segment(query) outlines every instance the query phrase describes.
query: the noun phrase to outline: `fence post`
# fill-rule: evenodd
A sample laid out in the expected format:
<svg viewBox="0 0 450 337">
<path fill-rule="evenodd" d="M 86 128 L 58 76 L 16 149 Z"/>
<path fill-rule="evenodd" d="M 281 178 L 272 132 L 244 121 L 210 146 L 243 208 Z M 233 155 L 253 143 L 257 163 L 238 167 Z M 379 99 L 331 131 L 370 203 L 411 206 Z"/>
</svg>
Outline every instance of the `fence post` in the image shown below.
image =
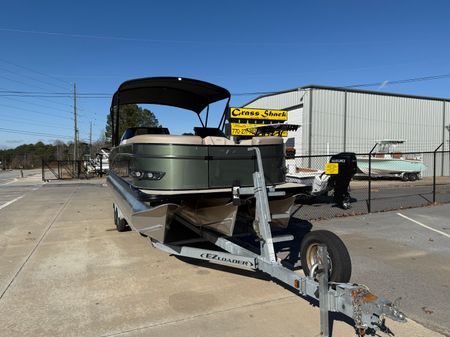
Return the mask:
<svg viewBox="0 0 450 337">
<path fill-rule="evenodd" d="M 42 181 L 46 182 L 45 181 L 45 176 L 44 163 L 44 159 L 42 159 Z"/>
<path fill-rule="evenodd" d="M 102 179 L 103 175 L 103 154 L 101 154 L 99 155 L 100 159 L 100 170 L 99 175 Z"/>
<path fill-rule="evenodd" d="M 376 147 L 377 147 L 378 143 L 375 143 L 375 144 L 369 153 L 369 167 L 368 186 L 368 213 L 371 213 L 371 164 L 372 154 Z"/>
<path fill-rule="evenodd" d="M 442 147 L 444 143 L 442 143 L 434 150 L 433 163 L 434 161 L 433 168 L 433 204 L 437 203 L 436 202 L 436 155 L 438 150 Z"/>
</svg>

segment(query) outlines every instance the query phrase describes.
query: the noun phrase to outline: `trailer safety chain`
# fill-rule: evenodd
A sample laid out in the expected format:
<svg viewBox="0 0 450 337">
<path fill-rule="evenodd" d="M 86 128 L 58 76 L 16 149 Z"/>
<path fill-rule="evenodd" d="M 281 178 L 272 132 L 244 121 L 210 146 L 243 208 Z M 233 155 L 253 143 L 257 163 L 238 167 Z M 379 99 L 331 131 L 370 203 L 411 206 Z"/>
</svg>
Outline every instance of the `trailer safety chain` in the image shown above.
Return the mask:
<svg viewBox="0 0 450 337">
<path fill-rule="evenodd" d="M 367 288 L 362 287 L 358 287 L 358 288 L 352 291 L 353 318 L 355 323 L 355 326 L 360 336 L 364 336 L 367 327 L 363 325 L 362 318 L 362 307 L 364 303 L 364 297 L 371 294 L 368 290 Z"/>
</svg>

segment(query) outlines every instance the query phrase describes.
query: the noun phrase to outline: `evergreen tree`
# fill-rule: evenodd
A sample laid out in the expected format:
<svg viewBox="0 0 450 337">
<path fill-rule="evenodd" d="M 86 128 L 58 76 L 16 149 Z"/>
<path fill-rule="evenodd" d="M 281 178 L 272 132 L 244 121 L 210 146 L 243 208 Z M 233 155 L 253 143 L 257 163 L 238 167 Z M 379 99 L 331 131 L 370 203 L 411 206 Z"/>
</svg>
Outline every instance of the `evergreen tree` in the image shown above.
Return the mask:
<svg viewBox="0 0 450 337">
<path fill-rule="evenodd" d="M 127 105 L 120 105 L 119 126 L 119 137 L 123 134 L 126 129 L 130 127 L 162 127 L 159 123 L 158 119 L 155 116 L 150 110 L 141 108 L 135 104 L 131 104 Z M 109 114 L 107 118 L 107 123 L 105 133 L 106 138 L 111 141 L 112 133 L 112 127 L 111 114 Z"/>
</svg>

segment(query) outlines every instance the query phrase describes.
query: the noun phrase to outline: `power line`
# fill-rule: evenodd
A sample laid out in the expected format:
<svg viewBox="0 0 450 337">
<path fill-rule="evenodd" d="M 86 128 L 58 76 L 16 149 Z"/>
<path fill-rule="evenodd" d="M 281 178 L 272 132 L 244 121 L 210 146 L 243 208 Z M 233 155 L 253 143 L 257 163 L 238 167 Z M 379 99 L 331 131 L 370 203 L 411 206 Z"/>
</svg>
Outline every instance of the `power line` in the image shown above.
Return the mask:
<svg viewBox="0 0 450 337">
<path fill-rule="evenodd" d="M 60 102 L 49 100 L 44 98 L 36 97 L 38 98 L 34 98 L 34 100 L 38 100 L 49 103 L 54 104 L 56 104 L 62 106 L 67 107 L 67 104 L 65 104 Z M 17 96 L 18 97 L 23 97 L 19 95 L 1 95 L 0 93 L 0 97 L 13 97 Z M 16 98 L 8 98 L 10 99 L 17 100 Z M 4 88 L 0 88 L 2 90 L 7 90 Z"/>
<path fill-rule="evenodd" d="M 0 90 L 0 93 L 6 93 L 25 94 L 42 94 L 61 95 L 66 95 L 70 94 L 73 98 L 73 94 L 68 92 L 50 92 L 44 91 L 46 92 L 32 91 L 28 91 L 10 90 Z M 79 95 L 97 95 L 95 96 L 102 95 L 107 95 L 112 96 L 108 93 L 77 93 L 77 97 Z"/>
<path fill-rule="evenodd" d="M 12 70 L 1 67 L 0 69 L 3 71 L 5 71 L 13 75 L 20 76 L 30 79 L 37 82 L 42 83 L 48 86 L 57 88 L 65 90 L 68 88 L 62 86 L 47 82 L 28 75 L 23 74 L 16 71 L 12 71 Z"/>
<path fill-rule="evenodd" d="M 72 38 L 104 40 L 111 40 L 135 42 L 169 43 L 186 45 L 186 44 L 232 46 L 273 46 L 286 47 L 299 45 L 295 42 L 277 42 L 255 41 L 248 40 L 240 42 L 230 41 L 200 40 L 184 40 L 162 39 L 154 39 L 135 37 L 104 35 L 97 35 L 73 33 L 69 33 L 45 31 L 20 29 L 4 27 L 0 27 L 0 31 L 5 32 L 20 33 Z M 398 44 L 398 41 L 392 40 L 393 41 L 387 40 L 369 41 L 365 40 L 364 41 L 346 42 L 334 42 L 320 41 L 306 44 L 309 46 L 342 46 L 365 45 L 381 44 L 382 45 Z M 409 42 L 423 42 L 423 40 L 411 39 L 413 40 L 402 40 Z"/>
<path fill-rule="evenodd" d="M 0 77 L 9 81 L 15 82 L 26 86 L 38 88 L 44 90 L 49 90 L 41 86 L 34 84 L 32 84 L 22 81 L 6 76 L 2 75 L 0 75 Z"/>
<path fill-rule="evenodd" d="M 71 113 L 71 111 L 66 110 L 62 110 L 59 108 L 53 107 L 46 105 L 28 101 L 22 100 L 16 98 L 6 97 L 2 97 L 5 99 L 20 102 L 27 104 L 32 104 L 30 105 L 42 107 L 48 109 L 56 110 L 60 112 L 64 112 Z"/>
<path fill-rule="evenodd" d="M 19 118 L 15 117 L 10 119 L 10 118 L 1 117 L 0 120 L 1 121 L 12 122 L 16 123 L 25 124 L 36 126 L 41 126 L 54 128 L 64 130 L 72 130 L 72 128 L 66 127 L 61 127 L 60 125 L 45 123 L 41 123 L 28 120 L 21 118 Z"/>
<path fill-rule="evenodd" d="M 440 75 L 435 75 L 420 77 L 406 79 L 387 81 L 368 83 L 362 84 L 358 84 L 346 86 L 341 86 L 344 88 L 371 87 L 378 86 L 383 86 L 397 84 L 413 83 L 418 82 L 426 81 L 443 79 L 450 78 L 450 74 L 442 74 Z M 236 93 L 232 93 L 233 96 L 245 96 L 274 94 L 278 91 L 266 91 L 264 92 L 256 92 Z"/>
<path fill-rule="evenodd" d="M 21 110 L 32 113 L 46 115 L 58 118 L 67 119 L 72 120 L 72 118 L 58 115 L 42 112 L 37 111 L 24 108 L 11 106 L 9 105 L 4 104 L 0 104 L 0 106 L 13 109 Z"/>
<path fill-rule="evenodd" d="M 1 133 L 2 132 L 11 133 L 21 134 L 38 136 L 63 138 L 67 139 L 71 139 L 71 137 L 69 136 L 52 134 L 48 133 L 43 133 L 30 131 L 13 129 L 5 128 L 0 128 Z"/>
<path fill-rule="evenodd" d="M 20 68 L 33 72 L 42 76 L 48 77 L 60 82 L 66 85 L 70 85 L 70 83 L 66 81 L 60 79 L 60 78 L 52 76 L 28 67 L 3 59 L 0 58 L 0 61 L 14 66 L 18 68 Z"/>
<path fill-rule="evenodd" d="M 6 28 L 0 28 L 0 31 L 8 32 L 23 33 L 27 33 L 43 35 L 76 38 L 88 39 L 107 40 L 114 40 L 136 42 L 143 42 L 164 43 L 187 44 L 211 44 L 215 45 L 218 44 L 222 45 L 224 44 L 215 41 L 181 40 L 157 39 L 140 38 L 124 37 L 115 36 L 95 35 L 81 34 L 71 33 L 51 32 L 45 31 L 29 30 Z M 258 43 L 247 41 L 248 42 L 226 43 L 229 45 L 275 45 L 262 42 L 263 43 Z M 292 42 L 287 44 L 274 44 L 277 45 L 292 45 Z"/>
<path fill-rule="evenodd" d="M 450 78 L 450 74 L 442 74 L 440 75 L 436 75 L 420 77 L 399 80 L 387 81 L 371 83 L 361 84 L 346 86 L 345 87 L 349 88 L 364 87 L 383 86 L 387 85 L 396 84 L 413 83 L 418 82 L 441 79 Z"/>
<path fill-rule="evenodd" d="M 31 97 L 42 97 L 65 98 L 73 98 L 72 94 L 67 92 L 31 91 L 5 90 L 0 90 L 0 97 L 4 96 Z M 410 83 L 434 80 L 450 78 L 450 74 L 443 74 L 439 75 L 435 75 L 420 77 L 406 79 L 387 81 L 351 85 L 342 87 L 346 88 L 359 87 L 364 87 L 385 85 L 398 84 Z M 87 92 L 77 93 L 77 97 L 82 98 L 110 98 L 113 96 L 109 93 L 96 92 L 92 93 Z M 262 95 L 274 93 L 278 91 L 260 91 L 256 92 L 250 92 L 232 93 L 233 96 L 239 96 Z"/>
</svg>

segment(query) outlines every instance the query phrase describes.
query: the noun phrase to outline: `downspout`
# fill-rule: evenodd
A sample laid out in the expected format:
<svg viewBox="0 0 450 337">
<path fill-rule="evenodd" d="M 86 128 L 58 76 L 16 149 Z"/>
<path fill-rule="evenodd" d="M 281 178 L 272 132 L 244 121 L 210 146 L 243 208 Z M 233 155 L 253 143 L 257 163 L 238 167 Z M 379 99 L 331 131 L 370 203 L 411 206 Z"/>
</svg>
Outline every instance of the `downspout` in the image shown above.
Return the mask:
<svg viewBox="0 0 450 337">
<path fill-rule="evenodd" d="M 347 132 L 347 89 L 344 93 L 344 117 L 343 136 L 343 151 L 346 152 L 346 148 Z"/>
<path fill-rule="evenodd" d="M 312 147 L 312 116 L 313 112 L 312 108 L 313 102 L 313 90 L 314 89 L 310 88 L 309 108 L 309 126 L 308 145 L 308 157 L 309 155 L 308 162 L 308 167 L 311 167 L 311 163 Z"/>
<path fill-rule="evenodd" d="M 442 137 L 443 149 L 441 150 L 445 151 L 445 133 L 446 129 L 445 124 L 445 118 L 446 108 L 445 101 L 443 101 L 443 130 Z M 444 157 L 445 157 L 444 153 L 442 153 L 441 160 L 441 176 L 445 175 L 444 174 Z M 450 146 L 450 143 L 449 144 Z"/>
</svg>

